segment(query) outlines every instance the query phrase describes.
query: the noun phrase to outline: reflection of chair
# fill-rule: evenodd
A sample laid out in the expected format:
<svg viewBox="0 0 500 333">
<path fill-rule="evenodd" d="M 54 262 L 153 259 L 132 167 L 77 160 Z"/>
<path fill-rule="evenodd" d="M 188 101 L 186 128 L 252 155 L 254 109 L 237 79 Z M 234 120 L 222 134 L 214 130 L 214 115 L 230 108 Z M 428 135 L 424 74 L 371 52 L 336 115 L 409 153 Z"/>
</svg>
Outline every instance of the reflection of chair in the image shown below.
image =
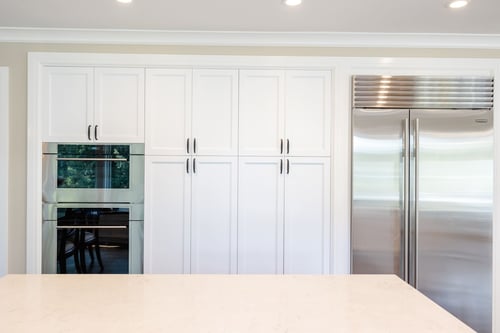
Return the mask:
<svg viewBox="0 0 500 333">
<path fill-rule="evenodd" d="M 81 272 L 79 260 L 78 255 L 78 248 L 75 244 L 75 238 L 78 234 L 75 229 L 62 229 L 57 231 L 58 240 L 57 259 L 59 263 L 60 271 L 61 274 L 66 274 L 67 272 L 66 259 L 72 256 L 74 257 L 75 267 L 76 271 L 79 273 Z"/>
<path fill-rule="evenodd" d="M 93 266 L 94 260 L 94 248 L 97 260 L 100 267 L 99 273 L 103 273 L 104 267 L 102 261 L 100 252 L 99 233 L 99 229 L 80 229 L 77 246 L 80 258 L 81 269 L 83 273 L 87 273 L 87 269 L 85 255 L 85 250 L 89 251 L 91 261 L 89 267 L 89 268 Z"/>
</svg>

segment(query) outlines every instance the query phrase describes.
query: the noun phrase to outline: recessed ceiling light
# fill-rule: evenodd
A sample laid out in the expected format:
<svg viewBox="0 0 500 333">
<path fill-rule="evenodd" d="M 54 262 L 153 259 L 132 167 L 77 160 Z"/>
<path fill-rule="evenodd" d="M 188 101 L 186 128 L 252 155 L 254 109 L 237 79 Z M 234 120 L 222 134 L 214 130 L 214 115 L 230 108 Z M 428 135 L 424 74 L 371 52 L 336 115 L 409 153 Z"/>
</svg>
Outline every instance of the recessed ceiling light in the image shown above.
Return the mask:
<svg viewBox="0 0 500 333">
<path fill-rule="evenodd" d="M 116 0 L 117 2 L 127 4 L 131 3 L 133 0 Z"/>
<path fill-rule="evenodd" d="M 448 2 L 448 7 L 453 9 L 462 8 L 468 5 L 469 1 L 470 0 L 453 0 Z"/>
<path fill-rule="evenodd" d="M 296 6 L 301 4 L 302 2 L 302 0 L 283 0 L 283 3 L 288 6 Z"/>
</svg>

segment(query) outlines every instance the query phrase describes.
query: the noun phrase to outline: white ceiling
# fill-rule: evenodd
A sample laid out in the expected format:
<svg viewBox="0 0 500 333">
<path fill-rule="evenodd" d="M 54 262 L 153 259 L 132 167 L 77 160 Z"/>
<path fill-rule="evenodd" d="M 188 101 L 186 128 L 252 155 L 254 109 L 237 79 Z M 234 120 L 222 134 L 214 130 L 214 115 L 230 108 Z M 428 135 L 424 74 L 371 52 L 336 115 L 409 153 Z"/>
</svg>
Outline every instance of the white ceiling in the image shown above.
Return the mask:
<svg viewBox="0 0 500 333">
<path fill-rule="evenodd" d="M 286 7 L 278 0 L 136 0 L 130 5 L 119 4 L 114 0 L 0 0 L 0 27 L 20 27 L 82 29 L 124 29 L 186 31 L 214 31 L 325 32 L 398 33 L 447 33 L 470 34 L 500 34 L 500 0 L 472 0 L 468 7 L 458 10 L 451 10 L 445 7 L 445 0 L 305 0 L 300 7 Z"/>
</svg>

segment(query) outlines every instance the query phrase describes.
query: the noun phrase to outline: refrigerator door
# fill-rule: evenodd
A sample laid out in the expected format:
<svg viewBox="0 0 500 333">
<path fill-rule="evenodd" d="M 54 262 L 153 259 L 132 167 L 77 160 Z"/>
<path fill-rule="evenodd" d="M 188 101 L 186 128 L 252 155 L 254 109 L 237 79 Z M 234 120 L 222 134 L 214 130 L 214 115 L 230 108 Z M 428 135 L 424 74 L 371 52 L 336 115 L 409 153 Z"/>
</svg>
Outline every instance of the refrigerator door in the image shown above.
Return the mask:
<svg viewBox="0 0 500 333">
<path fill-rule="evenodd" d="M 411 210 L 415 223 L 412 227 L 412 247 L 416 247 L 416 267 L 411 267 L 410 276 L 416 277 L 416 288 L 479 332 L 491 332 L 492 280 L 492 215 L 493 171 L 493 147 L 492 110 L 411 110 L 411 131 L 415 136 L 413 140 L 412 169 L 411 173 L 415 175 Z"/>
<path fill-rule="evenodd" d="M 353 113 L 352 124 L 352 206 L 351 236 L 352 272 L 357 274 L 361 273 L 374 274 L 380 273 L 387 274 L 395 274 L 405 279 L 405 200 L 405 181 L 408 177 L 406 158 L 407 151 L 409 110 L 355 109 Z"/>
</svg>

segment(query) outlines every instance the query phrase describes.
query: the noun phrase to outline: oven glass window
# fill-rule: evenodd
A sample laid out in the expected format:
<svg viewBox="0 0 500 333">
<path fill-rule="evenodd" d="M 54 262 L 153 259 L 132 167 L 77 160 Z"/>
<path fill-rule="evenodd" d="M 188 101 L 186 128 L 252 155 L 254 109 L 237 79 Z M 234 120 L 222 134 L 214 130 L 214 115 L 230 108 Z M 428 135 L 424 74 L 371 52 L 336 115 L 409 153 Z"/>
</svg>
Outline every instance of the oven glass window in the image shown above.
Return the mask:
<svg viewBox="0 0 500 333">
<path fill-rule="evenodd" d="M 130 169 L 130 147 L 127 145 L 58 145 L 58 159 L 57 166 L 58 188 L 96 189 L 128 189 L 130 186 Z"/>
<path fill-rule="evenodd" d="M 58 274 L 84 273 L 128 274 L 129 270 L 129 210 L 125 208 L 57 208 L 57 248 Z"/>
</svg>

